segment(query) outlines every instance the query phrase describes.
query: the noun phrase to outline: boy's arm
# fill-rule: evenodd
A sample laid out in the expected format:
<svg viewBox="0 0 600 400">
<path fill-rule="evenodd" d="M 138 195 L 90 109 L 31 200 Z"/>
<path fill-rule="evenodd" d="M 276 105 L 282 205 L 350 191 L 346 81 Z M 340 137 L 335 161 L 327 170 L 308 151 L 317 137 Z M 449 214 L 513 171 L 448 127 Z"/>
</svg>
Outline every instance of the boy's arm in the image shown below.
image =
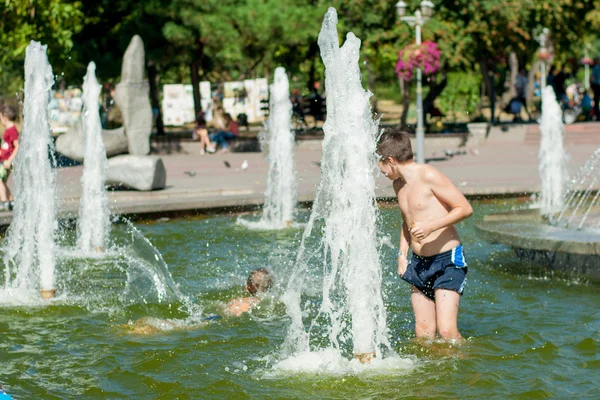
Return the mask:
<svg viewBox="0 0 600 400">
<path fill-rule="evenodd" d="M 409 231 L 418 239 L 424 239 L 432 232 L 441 229 L 445 227 L 452 226 L 465 219 L 471 216 L 473 212 L 472 207 L 464 196 L 445 175 L 434 168 L 430 168 L 425 172 L 424 181 L 430 187 L 434 195 L 444 204 L 448 206 L 450 210 L 447 214 L 440 218 L 435 220 L 424 222 L 416 222 L 414 227 Z"/>
<path fill-rule="evenodd" d="M 398 274 L 402 276 L 405 272 L 408 264 L 407 256 L 411 243 L 411 237 L 405 220 L 402 225 L 400 236 L 400 246 L 399 244 L 400 253 L 398 257 Z"/>
</svg>

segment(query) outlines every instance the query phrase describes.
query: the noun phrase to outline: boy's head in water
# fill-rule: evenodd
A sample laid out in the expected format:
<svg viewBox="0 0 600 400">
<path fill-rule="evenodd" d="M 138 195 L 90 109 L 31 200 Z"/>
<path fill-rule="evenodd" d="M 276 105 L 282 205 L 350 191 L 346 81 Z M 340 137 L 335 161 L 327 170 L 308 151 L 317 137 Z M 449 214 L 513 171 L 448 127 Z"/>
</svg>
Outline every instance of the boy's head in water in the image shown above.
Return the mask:
<svg viewBox="0 0 600 400">
<path fill-rule="evenodd" d="M 255 296 L 258 293 L 262 293 L 267 291 L 271 288 L 272 284 L 272 276 L 269 270 L 263 268 L 259 268 L 250 272 L 247 281 L 245 288 L 251 296 Z"/>
<path fill-rule="evenodd" d="M 272 273 L 267 269 L 261 267 L 250 272 L 245 287 L 250 296 L 236 299 L 229 301 L 224 313 L 235 316 L 239 316 L 250 311 L 253 306 L 257 305 L 260 301 L 259 295 L 265 293 L 272 287 L 273 283 Z M 144 335 L 162 332 L 195 328 L 202 326 L 206 323 L 215 320 L 210 316 L 203 320 L 200 324 L 190 326 L 183 324 L 175 323 L 170 320 L 165 320 L 149 317 L 142 318 L 134 322 L 130 321 L 128 324 L 124 325 L 129 333 L 140 334 Z M 217 314 L 216 318 L 221 318 Z"/>
<path fill-rule="evenodd" d="M 272 287 L 273 283 L 272 275 L 270 271 L 264 268 L 260 268 L 254 270 L 249 274 L 245 288 L 245 290 L 251 295 L 248 297 L 235 299 L 228 303 L 227 312 L 231 315 L 239 316 L 246 312 L 250 312 L 253 306 L 257 305 L 260 300 L 257 295 L 267 292 Z"/>
</svg>

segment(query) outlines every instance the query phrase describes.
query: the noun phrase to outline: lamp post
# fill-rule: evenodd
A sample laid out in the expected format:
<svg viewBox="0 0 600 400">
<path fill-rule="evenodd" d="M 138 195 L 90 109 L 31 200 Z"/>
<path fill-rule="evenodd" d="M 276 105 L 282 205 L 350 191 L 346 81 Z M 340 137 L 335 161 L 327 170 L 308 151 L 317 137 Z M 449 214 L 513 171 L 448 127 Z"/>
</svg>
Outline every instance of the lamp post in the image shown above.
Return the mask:
<svg viewBox="0 0 600 400">
<path fill-rule="evenodd" d="M 415 11 L 415 15 L 406 15 L 407 5 L 404 1 L 400 0 L 396 4 L 397 13 L 400 20 L 408 23 L 411 27 L 415 27 L 416 39 L 417 46 L 421 46 L 421 26 L 430 19 L 433 14 L 434 9 L 434 5 L 430 0 L 425 0 L 420 3 L 420 10 Z M 417 98 L 416 102 L 417 110 L 417 127 L 416 132 L 417 146 L 417 163 L 424 163 L 424 122 L 423 109 L 422 86 L 422 72 L 420 67 L 417 67 L 416 73 L 417 83 Z"/>
<path fill-rule="evenodd" d="M 543 28 L 541 33 L 537 36 L 535 38 L 540 45 L 539 53 L 539 57 L 541 60 L 540 70 L 541 74 L 541 89 L 544 89 L 546 86 L 546 61 L 549 57 L 550 54 L 547 48 L 546 50 L 546 45 L 549 33 L 550 32 L 548 28 Z"/>
<path fill-rule="evenodd" d="M 585 75 L 584 76 L 584 86 L 586 93 L 589 89 L 590 83 L 590 73 L 588 61 L 589 57 L 589 50 L 591 46 L 591 44 L 590 43 L 586 43 L 584 50 L 584 57 L 585 61 L 584 68 Z"/>
</svg>

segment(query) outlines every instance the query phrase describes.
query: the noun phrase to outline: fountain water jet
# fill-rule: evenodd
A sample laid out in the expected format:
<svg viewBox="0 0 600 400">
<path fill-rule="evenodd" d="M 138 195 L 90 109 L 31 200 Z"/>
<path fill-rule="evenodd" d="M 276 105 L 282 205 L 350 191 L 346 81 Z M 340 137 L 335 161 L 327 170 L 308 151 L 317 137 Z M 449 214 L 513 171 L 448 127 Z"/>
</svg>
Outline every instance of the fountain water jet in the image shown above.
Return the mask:
<svg viewBox="0 0 600 400">
<path fill-rule="evenodd" d="M 32 40 L 26 49 L 25 66 L 25 88 L 24 119 L 19 152 L 15 160 L 14 180 L 15 184 L 15 204 L 13 212 L 13 221 L 8 229 L 7 236 L 3 244 L 5 271 L 5 288 L 10 289 L 19 289 L 18 293 L 28 290 L 41 290 L 42 298 L 54 297 L 55 246 L 56 214 L 56 174 L 52 167 L 49 154 L 54 152 L 47 112 L 51 88 L 54 83 L 53 73 L 46 54 L 47 47 Z"/>
<path fill-rule="evenodd" d="M 282 229 L 291 226 L 294 218 L 297 194 L 296 189 L 296 177 L 294 165 L 294 138 L 291 128 L 292 105 L 290 99 L 288 78 L 284 67 L 278 67 L 275 71 L 274 83 L 270 87 L 270 114 L 267 126 L 267 134 L 261 140 L 268 149 L 269 170 L 265 195 L 265 202 L 261 219 L 256 222 L 251 222 L 241 219 L 237 221 L 250 229 Z"/>
<path fill-rule="evenodd" d="M 562 121 L 562 111 L 558 103 L 552 86 L 547 86 L 542 93 L 542 114 L 540 126 L 541 138 L 539 156 L 539 169 L 541 181 L 540 208 L 541 215 L 548 215 L 560 211 L 563 205 L 568 177 L 567 166 L 567 159 L 563 144 L 564 129 L 564 125 Z"/>
<path fill-rule="evenodd" d="M 296 178 L 294 168 L 294 137 L 291 130 L 292 105 L 289 96 L 289 83 L 285 68 L 279 67 L 275 71 L 274 83 L 270 86 L 270 106 L 271 114 L 268 122 L 269 144 L 269 168 L 267 192 L 265 194 L 266 199 L 261 220 L 264 224 L 279 227 L 289 226 L 293 220 L 296 203 Z"/>
<path fill-rule="evenodd" d="M 110 229 L 110 214 L 108 198 L 104 185 L 106 179 L 107 167 L 106 149 L 103 141 L 98 99 L 101 91 L 101 85 L 97 82 L 95 74 L 96 64 L 91 62 L 88 66 L 83 85 L 83 129 L 85 150 L 83 175 L 81 179 L 82 185 L 82 193 L 79 210 L 78 235 L 78 248 L 84 252 L 103 251 L 106 246 Z"/>
<path fill-rule="evenodd" d="M 564 205 L 556 217 L 551 221 L 558 226 L 573 227 L 574 224 L 577 230 L 581 230 L 586 225 L 586 221 L 592 212 L 598 205 L 600 198 L 600 190 L 596 190 L 600 180 L 600 149 L 597 149 L 578 172 L 571 182 L 571 186 L 565 196 Z M 593 221 L 587 225 L 596 226 L 600 225 L 599 221 Z M 579 214 L 580 210 L 583 214 Z"/>
<path fill-rule="evenodd" d="M 305 230 L 294 270 L 283 298 L 291 322 L 284 347 L 287 356 L 304 356 L 309 360 L 314 350 L 339 354 L 351 351 L 361 362 L 382 354 L 389 346 L 386 330 L 386 316 L 381 292 L 382 274 L 376 238 L 377 207 L 375 201 L 375 182 L 377 125 L 372 116 L 369 100 L 370 94 L 362 88 L 359 65 L 360 40 L 352 33 L 348 33 L 346 42 L 339 48 L 336 9 L 330 8 L 325 16 L 318 40 L 326 70 L 327 120 L 324 127 L 323 153 L 321 167 L 321 179 L 310 218 Z M 302 294 L 309 280 L 313 282 L 317 279 L 317 269 L 322 269 L 322 297 L 318 314 L 310 323 L 310 328 L 306 330 L 303 318 L 310 312 L 310 302 L 302 303 Z M 312 236 L 317 223 L 323 223 L 321 244 L 316 254 L 307 254 L 305 242 Z M 311 341 L 327 337 L 330 347 L 324 350 L 312 345 Z M 316 326 L 327 332 L 311 335 Z M 346 347 L 352 343 L 352 351 Z"/>
</svg>

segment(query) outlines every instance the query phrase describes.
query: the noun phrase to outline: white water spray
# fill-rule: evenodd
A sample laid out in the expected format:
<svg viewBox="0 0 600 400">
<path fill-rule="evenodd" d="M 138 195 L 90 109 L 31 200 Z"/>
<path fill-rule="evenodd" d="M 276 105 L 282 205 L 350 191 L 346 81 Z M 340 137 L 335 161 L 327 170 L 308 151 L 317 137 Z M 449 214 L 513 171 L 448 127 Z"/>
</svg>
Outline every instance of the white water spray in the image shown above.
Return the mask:
<svg viewBox="0 0 600 400">
<path fill-rule="evenodd" d="M 269 169 L 267 190 L 265 194 L 265 204 L 261 221 L 266 225 L 282 228 L 290 225 L 293 220 L 296 203 L 296 178 L 294 168 L 294 138 L 291 128 L 292 105 L 290 99 L 288 78 L 284 68 L 278 67 L 275 71 L 274 83 L 270 87 L 270 115 L 268 123 L 269 145 Z"/>
<path fill-rule="evenodd" d="M 96 64 L 91 62 L 88 66 L 83 85 L 83 100 L 84 106 L 82 119 L 85 151 L 84 156 L 84 167 L 82 179 L 82 196 L 80 201 L 78 227 L 78 248 L 84 252 L 103 251 L 106 247 L 110 225 L 110 215 L 108 197 L 104 186 L 107 172 L 107 162 L 105 146 L 103 140 L 101 122 L 99 112 L 99 98 L 101 86 L 97 81 L 95 74 Z"/>
<path fill-rule="evenodd" d="M 310 352 L 327 350 L 324 345 L 342 354 L 354 354 L 375 353 L 379 359 L 383 350 L 390 349 L 386 332 L 386 319 L 381 290 L 382 274 L 377 246 L 376 229 L 377 210 L 375 199 L 376 140 L 378 132 L 377 124 L 373 120 L 369 100 L 371 94 L 362 89 L 359 65 L 360 40 L 352 33 L 348 33 L 346 42 L 339 48 L 336 9 L 330 8 L 325 16 L 318 40 L 322 58 L 326 68 L 327 120 L 323 128 L 324 134 L 321 179 L 310 218 L 305 230 L 294 270 L 283 298 L 291 322 L 284 347 L 287 356 L 309 359 Z M 309 301 L 303 301 L 301 297 L 308 283 L 322 278 L 322 297 L 318 314 L 309 322 L 310 328 L 306 330 L 304 318 L 311 313 Z M 306 248 L 306 244 L 318 222 L 323 224 L 321 242 L 318 250 L 310 255 Z"/>
<path fill-rule="evenodd" d="M 539 169 L 541 181 L 540 208 L 541 215 L 547 215 L 558 212 L 563 206 L 565 195 L 568 176 L 567 165 L 567 157 L 563 146 L 564 126 L 562 119 L 562 110 L 556 99 L 554 91 L 551 86 L 547 86 L 542 93 L 542 114 L 540 126 L 541 134 L 541 138 L 539 156 Z"/>
<path fill-rule="evenodd" d="M 267 132 L 261 136 L 261 145 L 268 153 L 269 168 L 263 213 L 259 221 L 253 222 L 240 218 L 237 222 L 251 229 L 282 229 L 292 226 L 297 199 L 296 178 L 294 163 L 294 138 L 291 128 L 292 105 L 290 99 L 288 78 L 284 67 L 279 67 L 275 69 L 274 83 L 270 85 L 270 114 L 267 124 Z"/>
<path fill-rule="evenodd" d="M 3 244 L 5 271 L 5 285 L 7 289 L 40 289 L 44 291 L 54 290 L 55 253 L 56 207 L 56 175 L 48 155 L 54 152 L 47 112 L 51 87 L 54 83 L 52 69 L 48 62 L 46 53 L 47 47 L 33 40 L 26 49 L 25 66 L 25 87 L 24 120 L 22 133 L 19 139 L 19 151 L 14 162 L 15 202 L 12 221 Z"/>
<path fill-rule="evenodd" d="M 600 181 L 600 149 L 597 149 L 586 162 L 571 181 L 570 187 L 565 196 L 564 205 L 559 214 L 551 221 L 556 225 L 563 226 L 567 228 L 575 228 L 579 230 L 586 226 L 586 219 L 600 203 L 600 192 L 597 188 Z M 588 225 L 598 227 L 598 220 Z"/>
</svg>

